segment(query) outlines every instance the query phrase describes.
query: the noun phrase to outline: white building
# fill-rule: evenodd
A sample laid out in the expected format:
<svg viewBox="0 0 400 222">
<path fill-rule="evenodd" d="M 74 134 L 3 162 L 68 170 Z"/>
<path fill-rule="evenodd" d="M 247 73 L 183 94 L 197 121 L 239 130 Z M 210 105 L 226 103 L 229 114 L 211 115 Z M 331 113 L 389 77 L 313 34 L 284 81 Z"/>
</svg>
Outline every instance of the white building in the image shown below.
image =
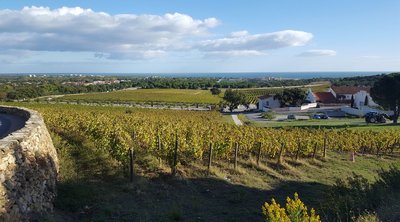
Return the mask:
<svg viewBox="0 0 400 222">
<path fill-rule="evenodd" d="M 280 102 L 279 100 L 274 98 L 274 95 L 266 95 L 264 96 L 260 96 L 258 100 L 259 108 L 259 110 L 263 111 L 267 111 L 271 109 L 278 108 L 280 107 Z"/>
<path fill-rule="evenodd" d="M 343 86 L 337 87 L 339 86 L 333 86 L 331 91 L 335 96 L 338 101 L 351 103 L 352 97 L 354 101 L 353 106 L 359 108 L 363 107 L 364 106 L 379 106 L 373 100 L 369 93 L 371 88 L 367 87 L 355 87 Z"/>
<path fill-rule="evenodd" d="M 354 106 L 359 108 L 366 105 L 369 106 L 371 106 L 374 107 L 379 105 L 375 103 L 369 93 L 365 91 L 360 91 L 355 94 L 354 95 Z M 367 100 L 369 101 L 366 101 Z M 365 104 L 366 103 L 368 104 Z"/>
<path fill-rule="evenodd" d="M 310 87 L 307 92 L 307 95 L 306 100 L 312 103 L 316 102 L 317 100 L 316 96 L 314 94 L 311 89 Z"/>
</svg>

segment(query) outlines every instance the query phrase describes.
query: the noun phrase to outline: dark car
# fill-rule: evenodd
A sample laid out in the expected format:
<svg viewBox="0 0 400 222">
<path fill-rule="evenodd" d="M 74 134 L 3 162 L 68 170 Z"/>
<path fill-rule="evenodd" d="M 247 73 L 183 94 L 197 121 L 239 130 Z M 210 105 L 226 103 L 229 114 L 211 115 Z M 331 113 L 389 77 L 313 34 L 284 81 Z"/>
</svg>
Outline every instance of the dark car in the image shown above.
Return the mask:
<svg viewBox="0 0 400 222">
<path fill-rule="evenodd" d="M 321 114 L 321 119 L 329 119 L 329 116 L 325 114 Z"/>
<path fill-rule="evenodd" d="M 314 119 L 321 119 L 321 116 L 319 114 L 315 114 L 311 117 Z"/>
<path fill-rule="evenodd" d="M 329 117 L 325 114 L 314 114 L 313 117 L 313 119 L 328 119 Z"/>
<path fill-rule="evenodd" d="M 287 116 L 287 119 L 293 119 L 291 120 L 296 119 L 296 116 L 292 114 L 291 114 Z"/>
</svg>

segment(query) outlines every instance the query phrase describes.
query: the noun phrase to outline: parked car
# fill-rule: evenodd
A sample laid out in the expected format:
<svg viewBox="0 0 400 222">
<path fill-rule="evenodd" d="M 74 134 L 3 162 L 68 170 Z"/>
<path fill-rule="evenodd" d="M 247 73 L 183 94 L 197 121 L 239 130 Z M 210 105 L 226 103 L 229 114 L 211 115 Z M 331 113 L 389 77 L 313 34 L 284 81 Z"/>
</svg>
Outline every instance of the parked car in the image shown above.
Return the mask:
<svg viewBox="0 0 400 222">
<path fill-rule="evenodd" d="M 287 116 L 287 119 L 293 119 L 291 120 L 296 119 L 296 116 L 292 114 L 291 114 Z"/>
<path fill-rule="evenodd" d="M 328 119 L 329 118 L 328 115 L 324 114 L 314 114 L 313 117 L 313 119 Z"/>
</svg>

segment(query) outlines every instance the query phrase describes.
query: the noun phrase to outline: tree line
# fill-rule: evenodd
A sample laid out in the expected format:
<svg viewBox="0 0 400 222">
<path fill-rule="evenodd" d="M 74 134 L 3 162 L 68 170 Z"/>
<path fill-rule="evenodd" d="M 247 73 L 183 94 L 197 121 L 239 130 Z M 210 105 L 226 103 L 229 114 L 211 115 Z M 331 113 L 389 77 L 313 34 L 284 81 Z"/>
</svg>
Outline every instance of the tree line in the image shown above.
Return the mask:
<svg viewBox="0 0 400 222">
<path fill-rule="evenodd" d="M 276 80 L 252 79 L 230 79 L 208 78 L 175 78 L 153 77 L 112 77 L 90 76 L 75 77 L 73 76 L 45 76 L 32 78 L 27 76 L 0 76 L 0 100 L 4 101 L 17 100 L 21 100 L 51 95 L 64 94 L 86 93 L 93 92 L 103 92 L 135 87 L 147 89 L 157 88 L 168 89 L 166 88 L 177 89 L 202 89 L 206 90 L 214 88 L 214 89 L 229 88 L 235 89 L 240 88 L 247 88 L 277 86 L 286 86 L 307 84 L 315 80 L 284 80 L 280 81 Z M 118 80 L 123 80 L 119 83 L 105 84 L 87 84 L 96 81 Z M 214 94 L 219 92 L 217 89 Z"/>
</svg>

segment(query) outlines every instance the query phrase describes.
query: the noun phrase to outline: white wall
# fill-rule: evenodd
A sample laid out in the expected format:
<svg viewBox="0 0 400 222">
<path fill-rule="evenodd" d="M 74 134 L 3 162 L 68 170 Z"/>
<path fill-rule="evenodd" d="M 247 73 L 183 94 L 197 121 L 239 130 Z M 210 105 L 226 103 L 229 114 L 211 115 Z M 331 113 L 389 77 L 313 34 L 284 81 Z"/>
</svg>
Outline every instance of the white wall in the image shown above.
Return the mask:
<svg viewBox="0 0 400 222">
<path fill-rule="evenodd" d="M 375 103 L 370 95 L 365 91 L 360 91 L 355 94 L 354 95 L 354 105 L 359 108 L 364 106 L 365 102 L 365 97 L 367 96 L 369 101 L 368 104 L 368 106 L 377 106 L 379 105 Z"/>
<path fill-rule="evenodd" d="M 311 103 L 303 105 L 299 108 L 302 110 L 305 110 L 311 108 L 316 108 L 317 107 L 317 103 L 313 102 L 315 103 Z"/>
<path fill-rule="evenodd" d="M 307 95 L 306 100 L 311 101 L 309 102 L 314 103 L 316 102 L 316 98 L 311 89 L 310 87 L 307 92 Z"/>
<path fill-rule="evenodd" d="M 281 107 L 280 106 L 280 101 L 277 99 L 272 98 L 274 97 L 268 97 L 270 98 L 263 99 L 259 99 L 259 110 L 264 110 L 266 108 L 272 109 L 277 108 Z"/>
<path fill-rule="evenodd" d="M 393 115 L 393 112 L 391 111 L 385 111 L 374 109 L 369 107 L 365 107 L 365 106 L 360 109 L 356 109 L 346 106 L 345 107 L 341 107 L 341 111 L 342 111 L 348 114 L 353 115 L 360 116 L 364 116 L 366 113 L 371 112 L 376 112 L 385 113 L 389 115 Z"/>
</svg>

